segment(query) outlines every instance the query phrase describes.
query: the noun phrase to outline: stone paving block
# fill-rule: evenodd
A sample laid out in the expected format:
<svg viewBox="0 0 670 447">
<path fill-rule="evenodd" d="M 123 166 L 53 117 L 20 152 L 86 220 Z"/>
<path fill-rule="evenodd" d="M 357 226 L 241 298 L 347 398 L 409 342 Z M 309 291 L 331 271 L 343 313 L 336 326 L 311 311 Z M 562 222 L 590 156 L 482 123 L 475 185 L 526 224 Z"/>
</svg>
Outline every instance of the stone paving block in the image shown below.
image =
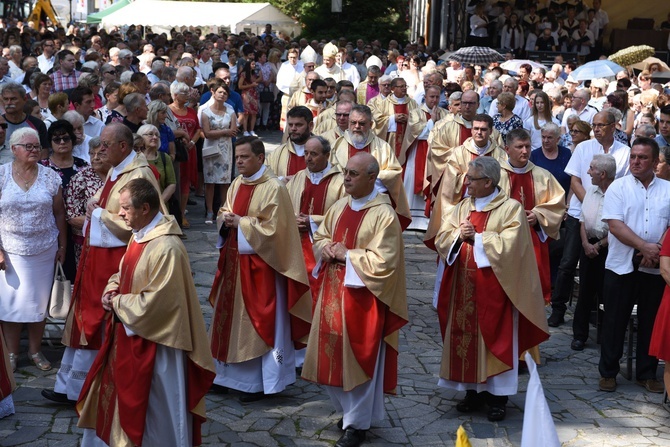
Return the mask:
<svg viewBox="0 0 670 447">
<path fill-rule="evenodd" d="M 39 439 L 42 435 L 48 431 L 48 427 L 23 426 L 2 440 L 1 445 L 5 447 L 10 447 L 28 443 L 33 443 Z M 43 444 L 46 445 L 46 441 L 45 439 Z"/>
<path fill-rule="evenodd" d="M 279 443 L 271 437 L 269 433 L 262 431 L 256 431 L 254 432 L 240 433 L 240 438 L 245 442 L 255 445 L 266 447 L 279 447 Z"/>
<path fill-rule="evenodd" d="M 54 433 L 68 433 L 71 420 L 70 418 L 54 418 L 53 424 L 52 424 L 51 428 L 51 432 Z"/>
</svg>

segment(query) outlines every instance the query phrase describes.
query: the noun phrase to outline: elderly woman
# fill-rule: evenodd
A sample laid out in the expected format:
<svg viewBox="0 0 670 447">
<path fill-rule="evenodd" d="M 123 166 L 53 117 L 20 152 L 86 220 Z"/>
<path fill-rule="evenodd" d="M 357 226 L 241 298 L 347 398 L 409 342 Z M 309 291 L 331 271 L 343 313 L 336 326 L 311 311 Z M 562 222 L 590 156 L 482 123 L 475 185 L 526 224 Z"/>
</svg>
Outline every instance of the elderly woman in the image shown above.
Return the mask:
<svg viewBox="0 0 670 447">
<path fill-rule="evenodd" d="M 11 367 L 15 371 L 18 359 L 20 335 L 23 324 L 27 323 L 29 344 L 29 358 L 40 370 L 51 370 L 51 365 L 41 352 L 41 342 L 45 324 L 46 312 L 52 286 L 55 261 L 64 262 L 66 253 L 67 229 L 60 177 L 54 171 L 38 164 L 41 147 L 38 133 L 32 128 L 22 128 L 14 131 L 8 143 L 14 155 L 14 161 L 0 166 L 0 238 L 2 245 L 0 252 L 0 317 L 9 352 Z"/>
<path fill-rule="evenodd" d="M 670 180 L 670 146 L 660 146 L 659 161 L 655 173 L 657 177 L 666 180 Z"/>
<path fill-rule="evenodd" d="M 596 303 L 603 300 L 603 282 L 608 248 L 608 224 L 602 220 L 602 203 L 606 192 L 610 184 L 614 181 L 616 173 L 616 162 L 613 156 L 608 154 L 596 154 L 591 161 L 588 172 L 591 177 L 592 186 L 586 187 L 580 219 L 581 224 L 580 233 L 583 248 L 581 252 L 579 264 L 579 297 L 575 310 L 573 322 L 573 340 L 570 347 L 578 352 L 584 349 L 589 333 L 589 324 L 591 311 L 596 309 Z"/>
<path fill-rule="evenodd" d="M 164 202 L 167 203 L 176 190 L 176 178 L 172 163 L 172 159 L 164 153 L 159 151 L 160 141 L 160 133 L 156 126 L 149 124 L 144 124 L 138 130 L 137 135 L 141 136 L 144 140 L 144 146 L 142 152 L 145 156 L 148 162 L 154 166 L 159 174 L 159 183 L 161 186 L 161 196 Z"/>
<path fill-rule="evenodd" d="M 81 114 L 74 110 L 70 110 L 63 115 L 62 119 L 69 122 L 72 126 L 76 139 L 73 143 L 73 148 L 72 153 L 74 157 L 82 159 L 87 163 L 89 163 L 89 141 L 92 138 L 85 134 L 84 127 L 85 120 Z"/>
<path fill-rule="evenodd" d="M 107 174 L 112 167 L 110 163 L 106 161 L 106 156 L 100 156 L 101 144 L 99 137 L 95 137 L 89 140 L 89 157 L 91 165 L 85 167 L 79 171 L 72 177 L 65 190 L 66 219 L 71 228 L 73 245 L 75 260 L 75 265 L 78 265 L 79 259 L 84 241 L 83 226 L 85 219 L 87 201 L 94 196 L 103 185 Z"/>
<path fill-rule="evenodd" d="M 560 134 L 560 129 L 559 125 L 553 122 L 546 122 L 541 130 L 541 144 L 540 148 L 531 152 L 530 157 L 530 161 L 539 166 L 549 171 L 561 185 L 565 191 L 567 197 L 570 186 L 571 176 L 564 171 L 571 157 L 572 153 L 567 147 L 559 146 Z"/>
<path fill-rule="evenodd" d="M 229 96 L 228 86 L 221 79 L 215 79 L 209 83 L 214 103 L 210 106 L 202 110 L 201 119 L 201 125 L 205 139 L 203 146 L 203 172 L 205 187 L 206 217 L 205 223 L 211 225 L 214 221 L 213 206 L 214 184 L 218 185 L 220 189 L 220 197 L 224 198 L 232 179 L 233 153 L 232 139 L 237 133 L 237 123 L 235 113 L 231 106 L 225 103 Z"/>
<path fill-rule="evenodd" d="M 155 100 L 149 103 L 146 124 L 152 124 L 160 131 L 160 140 L 159 151 L 167 154 L 174 160 L 176 151 L 174 142 L 175 138 L 174 134 L 166 122 L 168 114 L 168 106 L 163 101 Z"/>
<path fill-rule="evenodd" d="M 101 85 L 104 88 L 111 83 L 117 82 L 117 74 L 116 67 L 108 63 L 106 63 L 101 66 L 100 71 L 100 75 L 102 80 Z"/>
<path fill-rule="evenodd" d="M 507 92 L 503 92 L 497 96 L 497 104 L 498 114 L 493 116 L 494 127 L 496 128 L 504 140 L 509 132 L 515 129 L 523 127 L 523 122 L 520 117 L 513 112 L 516 102 L 514 94 Z"/>
<path fill-rule="evenodd" d="M 536 150 L 542 146 L 542 130 L 545 124 L 552 123 L 560 125 L 560 121 L 552 116 L 552 106 L 548 94 L 542 91 L 536 91 L 534 99 L 532 103 L 532 115 L 523 122 L 523 127 L 531 134 L 531 149 Z"/>
<path fill-rule="evenodd" d="M 184 215 L 190 191 L 190 186 L 198 188 L 198 159 L 195 144 L 201 137 L 201 130 L 197 112 L 192 108 L 186 106 L 189 98 L 190 89 L 187 84 L 180 82 L 170 85 L 170 90 L 173 101 L 169 108 L 182 129 L 186 131 L 188 136 L 186 140 L 189 158 L 180 168 L 180 201 L 182 216 Z M 191 226 L 184 216 L 182 219 L 182 228 L 188 228 Z"/>
<path fill-rule="evenodd" d="M 119 65 L 117 68 L 117 74 L 119 70 L 137 72 L 137 68 L 133 65 L 133 61 L 134 57 L 132 52 L 128 49 L 121 49 L 119 52 L 118 59 Z"/>
</svg>

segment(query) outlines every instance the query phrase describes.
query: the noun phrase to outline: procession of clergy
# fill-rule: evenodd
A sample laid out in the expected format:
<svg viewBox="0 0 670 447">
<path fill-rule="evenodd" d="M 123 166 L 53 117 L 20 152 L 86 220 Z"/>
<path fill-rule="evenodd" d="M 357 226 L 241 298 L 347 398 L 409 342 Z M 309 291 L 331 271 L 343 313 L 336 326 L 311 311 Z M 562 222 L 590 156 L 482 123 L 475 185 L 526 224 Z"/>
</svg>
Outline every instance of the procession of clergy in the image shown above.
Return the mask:
<svg viewBox="0 0 670 447">
<path fill-rule="evenodd" d="M 179 228 L 158 197 L 155 178 L 143 155 L 132 151 L 132 137 L 124 126 L 112 124 L 104 129 L 101 140 L 115 161 L 103 187 L 89 206 L 87 235 L 64 338 L 67 348 L 51 398 L 76 402 L 84 446 L 200 445 L 206 392 L 237 394 L 241 402 L 252 402 L 280 392 L 295 382 L 299 370 L 303 379 L 323 385 L 342 418 L 337 426 L 344 431 L 336 447 L 359 446 L 371 424 L 384 418 L 384 393 L 396 393 L 399 331 L 408 322 L 403 234 L 406 229 L 425 231 L 425 243 L 437 252 L 438 271 L 433 302 L 444 342 L 438 385 L 467 392 L 456 408 L 464 413 L 484 409 L 490 422 L 505 419 L 507 396 L 517 393 L 519 359 L 527 350 L 539 361 L 539 344 L 549 337 L 544 305 L 550 294 L 548 240 L 557 238 L 565 207 L 565 192 L 551 174 L 529 162 L 530 137 L 523 129 L 508 133 L 505 145 L 488 115 L 476 114 L 478 95 L 462 94 L 460 115 L 439 108 L 440 88 L 427 86 L 423 105 L 407 97 L 404 79 L 383 77 L 371 57 L 367 80 L 355 92 L 344 68 L 336 63 L 337 48 L 330 44 L 324 47 L 323 64 L 314 70 L 315 54 L 302 54 L 305 71 L 279 74 L 293 92 L 284 103 L 285 144 L 267 156 L 261 139 L 251 136 L 237 139 L 234 160 L 239 176 L 232 182 L 218 216 L 220 258 L 209 300 L 215 311 L 207 335 Z M 326 101 L 326 79 L 337 82 L 337 101 Z"/>
</svg>

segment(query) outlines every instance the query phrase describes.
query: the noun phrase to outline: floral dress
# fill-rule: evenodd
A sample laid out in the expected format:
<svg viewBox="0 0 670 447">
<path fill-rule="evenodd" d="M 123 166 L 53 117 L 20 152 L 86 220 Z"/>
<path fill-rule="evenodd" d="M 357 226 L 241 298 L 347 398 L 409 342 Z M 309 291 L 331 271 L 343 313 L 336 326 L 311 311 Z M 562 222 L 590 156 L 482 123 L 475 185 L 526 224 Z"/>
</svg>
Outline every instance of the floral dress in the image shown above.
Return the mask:
<svg viewBox="0 0 670 447">
<path fill-rule="evenodd" d="M 217 139 L 211 139 L 205 138 L 203 145 L 203 149 L 214 146 L 218 148 L 218 154 L 211 156 L 203 157 L 203 175 L 205 184 L 230 184 L 232 180 L 232 165 L 233 149 L 231 137 L 222 137 Z M 215 113 L 208 107 L 203 110 L 202 114 L 208 117 L 210 130 L 222 130 L 229 129 L 235 111 L 226 103 L 226 111 L 222 116 Z"/>
<path fill-rule="evenodd" d="M 503 138 L 503 141 L 506 141 L 506 137 L 508 133 L 515 129 L 519 128 L 523 128 L 523 122 L 517 114 L 513 114 L 511 118 L 504 122 L 500 121 L 501 115 L 497 114 L 493 117 L 494 127 L 500 133 Z"/>
<path fill-rule="evenodd" d="M 249 114 L 253 115 L 258 114 L 259 110 L 259 94 L 257 88 L 250 88 L 243 90 L 241 94 L 243 102 L 244 110 L 245 114 Z M 253 79 L 248 82 L 245 78 L 245 83 L 249 83 L 254 82 Z M 240 75 L 244 78 L 244 73 Z"/>
<path fill-rule="evenodd" d="M 65 203 L 67 220 L 84 215 L 86 212 L 86 207 L 88 200 L 94 196 L 103 186 L 104 182 L 98 175 L 90 165 L 75 174 L 71 179 L 65 190 L 65 194 L 66 198 Z M 72 238 L 74 245 L 75 263 L 78 264 L 84 241 L 84 236 L 81 229 L 72 228 Z"/>
</svg>

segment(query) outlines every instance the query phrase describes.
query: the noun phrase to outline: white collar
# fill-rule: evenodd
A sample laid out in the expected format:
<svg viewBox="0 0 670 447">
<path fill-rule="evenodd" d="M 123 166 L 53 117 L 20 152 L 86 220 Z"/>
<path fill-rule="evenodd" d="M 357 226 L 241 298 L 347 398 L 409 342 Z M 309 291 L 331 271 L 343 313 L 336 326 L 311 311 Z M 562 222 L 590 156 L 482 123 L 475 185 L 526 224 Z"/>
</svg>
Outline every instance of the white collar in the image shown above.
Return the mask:
<svg viewBox="0 0 670 447">
<path fill-rule="evenodd" d="M 481 155 L 485 153 L 491 145 L 491 141 L 490 140 L 491 139 L 487 140 L 487 144 L 483 147 L 479 147 L 473 140 L 473 144 L 476 149 L 477 150 L 479 155 Z"/>
<path fill-rule="evenodd" d="M 259 170 L 254 174 L 251 176 L 247 177 L 243 177 L 244 180 L 249 181 L 254 181 L 259 179 L 264 173 L 266 169 L 266 165 L 263 164 Z"/>
<path fill-rule="evenodd" d="M 497 188 L 496 188 L 493 193 L 488 196 L 480 198 L 475 198 L 475 207 L 476 211 L 481 212 L 483 208 L 487 206 L 500 192 L 501 191 Z"/>
<path fill-rule="evenodd" d="M 378 194 L 378 192 L 376 188 L 367 196 L 356 199 L 355 200 L 352 196 L 351 208 L 355 211 L 360 211 L 364 205 L 365 205 L 370 201 L 374 199 Z"/>
<path fill-rule="evenodd" d="M 330 162 L 328 162 L 326 167 L 324 170 L 317 172 L 313 172 L 308 170 L 311 182 L 316 185 L 318 185 L 327 172 L 331 169 L 332 166 Z"/>
<path fill-rule="evenodd" d="M 132 163 L 137 154 L 132 150 L 129 155 L 120 163 L 117 166 L 113 167 L 112 172 L 110 178 L 111 181 L 115 181 L 122 172 L 128 165 Z"/>
<path fill-rule="evenodd" d="M 508 159 L 508 163 L 512 168 L 513 172 L 517 173 L 518 174 L 522 174 L 525 172 L 527 165 L 523 167 L 519 168 L 518 167 L 514 167 L 509 160 L 509 157 Z"/>
<path fill-rule="evenodd" d="M 157 226 L 158 223 L 163 216 L 163 214 L 159 211 L 153 219 L 146 226 L 141 229 L 137 231 L 133 230 L 134 238 L 136 242 L 140 243 L 147 233 L 148 233 Z"/>
<path fill-rule="evenodd" d="M 399 98 L 392 93 L 390 96 L 392 96 L 399 104 L 403 104 L 407 102 L 408 98 L 407 96 L 403 97 L 404 98 Z"/>
<path fill-rule="evenodd" d="M 299 145 L 295 143 L 292 142 L 295 153 L 299 156 L 303 157 L 304 155 L 305 145 Z"/>
</svg>

